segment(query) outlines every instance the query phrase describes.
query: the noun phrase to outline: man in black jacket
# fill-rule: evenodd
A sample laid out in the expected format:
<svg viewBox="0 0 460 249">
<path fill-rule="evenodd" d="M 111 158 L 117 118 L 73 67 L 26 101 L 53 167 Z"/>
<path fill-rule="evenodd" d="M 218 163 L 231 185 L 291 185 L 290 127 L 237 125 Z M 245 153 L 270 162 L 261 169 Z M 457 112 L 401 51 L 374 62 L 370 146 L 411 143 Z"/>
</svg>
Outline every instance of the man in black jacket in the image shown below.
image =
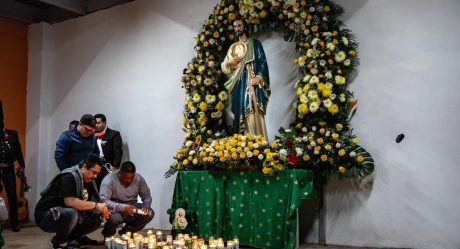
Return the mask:
<svg viewBox="0 0 460 249">
<path fill-rule="evenodd" d="M 119 168 L 121 161 L 123 152 L 122 149 L 122 139 L 119 131 L 113 130 L 107 127 L 107 122 L 105 114 L 97 114 L 94 116 L 96 119 L 96 135 L 98 139 L 97 142 L 99 149 L 101 158 L 103 158 L 104 163 L 110 163 L 111 167 L 110 170 L 115 170 Z M 101 183 L 103 179 L 109 172 L 104 168 L 103 168 L 97 178 L 96 182 L 99 189 Z"/>
<path fill-rule="evenodd" d="M 16 177 L 15 173 L 14 162 L 17 161 L 20 167 L 18 170 L 24 170 L 25 165 L 17 131 L 4 128 L 4 122 L 2 106 L 0 100 L 0 176 L 6 191 L 9 207 L 10 224 L 13 231 L 16 232 L 20 231 L 20 227 L 18 219 L 18 209 L 16 187 Z"/>
</svg>

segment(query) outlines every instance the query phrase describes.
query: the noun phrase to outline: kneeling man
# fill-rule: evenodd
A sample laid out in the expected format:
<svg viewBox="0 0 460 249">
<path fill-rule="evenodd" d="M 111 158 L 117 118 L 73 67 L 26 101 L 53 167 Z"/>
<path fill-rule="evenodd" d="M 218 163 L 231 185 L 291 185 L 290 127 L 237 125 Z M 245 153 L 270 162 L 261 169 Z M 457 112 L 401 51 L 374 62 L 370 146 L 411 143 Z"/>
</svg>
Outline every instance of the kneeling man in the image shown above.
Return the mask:
<svg viewBox="0 0 460 249">
<path fill-rule="evenodd" d="M 101 201 L 107 204 L 108 207 L 111 212 L 110 217 L 105 226 L 102 233 L 106 238 L 115 234 L 117 226 L 125 222 L 125 226 L 119 231 L 119 234 L 123 234 L 127 232 L 136 232 L 141 230 L 154 218 L 154 213 L 151 207 L 152 200 L 149 187 L 147 185 L 144 178 L 140 174 L 136 173 L 136 167 L 132 162 L 128 161 L 123 163 L 117 171 L 109 173 L 103 180 L 101 184 L 100 191 Z M 142 203 L 138 203 L 138 196 L 141 197 Z"/>
<path fill-rule="evenodd" d="M 53 248 L 70 248 L 79 247 L 77 240 L 83 236 L 96 230 L 100 227 L 102 219 L 109 217 L 109 212 L 105 203 L 98 203 L 99 198 L 96 185 L 94 181 L 101 169 L 102 163 L 97 155 L 89 155 L 85 160 L 74 166 L 61 171 L 41 193 L 41 197 L 35 209 L 35 221 L 40 228 L 47 232 L 56 233 L 50 243 Z"/>
</svg>

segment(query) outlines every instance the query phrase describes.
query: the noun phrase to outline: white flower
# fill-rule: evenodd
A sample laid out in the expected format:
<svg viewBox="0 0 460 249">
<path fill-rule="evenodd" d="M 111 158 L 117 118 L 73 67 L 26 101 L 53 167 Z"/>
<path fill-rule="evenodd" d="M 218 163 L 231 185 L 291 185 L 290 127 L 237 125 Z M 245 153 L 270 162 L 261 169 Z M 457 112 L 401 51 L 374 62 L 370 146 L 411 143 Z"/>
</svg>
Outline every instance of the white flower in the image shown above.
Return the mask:
<svg viewBox="0 0 460 249">
<path fill-rule="evenodd" d="M 213 95 L 206 95 L 205 99 L 208 104 L 214 103 L 216 101 L 216 97 Z"/>
<path fill-rule="evenodd" d="M 303 142 L 307 142 L 308 141 L 308 137 L 307 136 L 303 136 L 302 139 Z"/>
<path fill-rule="evenodd" d="M 204 83 L 206 86 L 210 86 L 213 82 L 214 81 L 210 78 L 206 78 L 204 81 Z"/>
<path fill-rule="evenodd" d="M 333 102 L 329 99 L 327 99 L 323 101 L 323 105 L 327 108 L 331 107 L 332 103 Z"/>
<path fill-rule="evenodd" d="M 223 18 L 220 14 L 218 17 L 218 20 L 222 21 L 223 19 Z"/>
<path fill-rule="evenodd" d="M 328 19 L 325 15 L 322 19 L 325 23 Z"/>
<path fill-rule="evenodd" d="M 215 43 L 215 39 L 214 38 L 210 38 L 212 39 L 209 39 L 209 44 L 212 45 Z"/>
<path fill-rule="evenodd" d="M 262 140 L 262 146 L 267 146 L 268 145 L 268 141 L 264 140 L 263 142 Z"/>
<path fill-rule="evenodd" d="M 310 102 L 309 108 L 310 112 L 314 113 L 318 110 L 319 106 L 316 102 L 312 102 L 311 104 Z"/>
<path fill-rule="evenodd" d="M 327 37 L 332 36 L 332 33 L 330 32 L 323 32 L 323 34 L 322 35 Z"/>
<path fill-rule="evenodd" d="M 332 73 L 329 71 L 328 70 L 325 74 L 325 77 L 328 79 L 332 79 Z"/>
<path fill-rule="evenodd" d="M 228 97 L 227 93 L 224 91 L 220 92 L 218 95 L 219 99 L 223 101 L 227 99 Z"/>
<path fill-rule="evenodd" d="M 307 127 L 303 127 L 302 130 L 302 132 L 306 133 L 308 131 Z"/>
<path fill-rule="evenodd" d="M 339 85 L 341 85 L 345 84 L 345 78 L 343 76 L 337 75 L 335 77 L 335 83 Z"/>
<path fill-rule="evenodd" d="M 296 23 L 300 23 L 300 18 L 295 18 L 294 21 Z"/>
<path fill-rule="evenodd" d="M 295 150 L 296 150 L 296 154 L 299 156 L 300 155 L 302 155 L 303 151 L 301 148 L 296 147 Z"/>
<path fill-rule="evenodd" d="M 241 148 L 245 148 L 246 147 L 246 143 L 244 142 L 241 143 Z"/>
<path fill-rule="evenodd" d="M 259 160 L 261 160 L 265 157 L 264 156 L 263 154 L 259 154 L 258 157 Z"/>
<path fill-rule="evenodd" d="M 315 141 L 311 141 L 310 144 L 310 145 L 314 147 L 315 145 L 316 147 L 316 142 Z"/>
<path fill-rule="evenodd" d="M 192 151 L 189 151 L 188 155 L 191 156 L 193 156 L 195 154 L 195 150 L 190 150 Z"/>
<path fill-rule="evenodd" d="M 340 94 L 340 100 L 341 102 L 345 102 L 346 100 L 345 94 L 341 93 L 343 94 Z"/>
<path fill-rule="evenodd" d="M 193 141 L 188 140 L 185 144 L 186 147 L 190 147 L 193 143 Z"/>
<path fill-rule="evenodd" d="M 316 131 L 317 129 L 316 125 L 315 127 L 314 125 L 312 128 L 312 131 Z"/>
<path fill-rule="evenodd" d="M 299 66 L 304 66 L 305 64 L 305 60 L 304 56 L 301 56 L 298 60 Z"/>
<path fill-rule="evenodd" d="M 320 83 L 319 82 L 319 78 L 317 76 L 313 76 L 313 78 L 312 76 L 309 82 L 309 83 L 314 84 Z"/>
<path fill-rule="evenodd" d="M 305 29 L 304 32 L 305 35 L 308 35 L 310 33 L 309 29 Z M 310 20 L 306 21 L 309 22 L 309 21 Z M 306 23 L 306 25 L 307 25 L 307 24 Z M 308 25 L 309 25 L 309 24 L 308 23 Z"/>
<path fill-rule="evenodd" d="M 329 44 L 328 42 L 326 46 L 330 51 L 331 49 L 331 51 L 335 49 L 335 45 L 333 43 L 329 42 Z"/>
<path fill-rule="evenodd" d="M 311 77 L 311 75 L 308 75 L 308 74 L 304 76 L 303 80 L 304 82 L 308 82 Z"/>
<path fill-rule="evenodd" d="M 309 90 L 308 93 L 308 97 L 313 100 L 317 98 L 318 96 L 318 92 L 317 94 L 316 90 Z"/>
<path fill-rule="evenodd" d="M 316 150 L 315 149 L 313 153 L 316 155 L 320 154 L 318 153 L 320 152 Z"/>
<path fill-rule="evenodd" d="M 285 149 L 281 149 L 279 152 L 281 156 L 285 157 L 287 154 L 287 150 Z"/>
<path fill-rule="evenodd" d="M 213 68 L 215 66 L 215 62 L 214 61 L 210 61 L 207 63 L 208 67 Z"/>
<path fill-rule="evenodd" d="M 311 68 L 310 71 L 313 75 L 314 75 L 318 74 L 318 69 L 314 67 L 315 68 Z"/>
<path fill-rule="evenodd" d="M 325 66 L 327 62 L 324 60 L 320 60 L 320 64 L 319 62 L 320 66 L 324 67 Z"/>
<path fill-rule="evenodd" d="M 326 131 L 325 136 L 328 137 L 330 136 L 330 131 Z"/>
<path fill-rule="evenodd" d="M 248 136 L 242 136 L 240 137 L 241 141 L 244 141 L 242 142 L 246 141 L 247 137 Z"/>
<path fill-rule="evenodd" d="M 351 63 L 350 59 L 346 59 L 344 62 L 345 67 L 346 66 L 349 66 Z"/>
<path fill-rule="evenodd" d="M 302 103 L 307 103 L 308 101 L 308 99 L 306 95 L 304 94 L 302 94 L 299 98 Z"/>
<path fill-rule="evenodd" d="M 251 151 L 247 151 L 246 154 L 247 157 L 250 158 L 254 155 L 253 154 Z"/>
<path fill-rule="evenodd" d="M 349 44 L 349 43 L 348 39 L 344 36 L 343 35 L 342 40 L 343 44 L 346 46 L 350 45 Z"/>
<path fill-rule="evenodd" d="M 196 158 L 192 160 L 192 164 L 196 165 L 197 163 L 198 165 L 198 160 Z"/>
<path fill-rule="evenodd" d="M 194 107 L 190 108 L 190 112 L 192 113 L 196 113 L 197 112 L 197 108 L 193 106 Z"/>
<path fill-rule="evenodd" d="M 217 119 L 221 117 L 222 117 L 222 112 L 220 111 L 216 111 L 218 112 L 212 112 L 211 114 L 211 118 Z"/>
<path fill-rule="evenodd" d="M 337 148 L 341 148 L 341 144 L 340 143 L 336 143 L 335 147 Z"/>
<path fill-rule="evenodd" d="M 346 55 L 344 51 L 339 51 L 341 52 L 336 53 L 334 58 L 337 62 L 341 62 L 346 59 Z"/>
<path fill-rule="evenodd" d="M 203 42 L 204 42 L 205 38 L 205 36 L 203 35 L 200 36 L 200 41 Z"/>
<path fill-rule="evenodd" d="M 197 103 L 198 102 L 201 100 L 201 96 L 199 94 L 195 93 L 193 96 L 193 102 Z"/>
<path fill-rule="evenodd" d="M 308 49 L 306 55 L 308 55 L 306 56 L 310 58 L 313 57 L 316 53 L 315 54 L 315 50 L 311 49 Z M 300 58 L 299 61 L 300 63 Z"/>
<path fill-rule="evenodd" d="M 259 146 L 257 143 L 254 143 L 253 146 L 256 150 Z"/>
<path fill-rule="evenodd" d="M 355 157 L 356 156 L 356 152 L 353 151 L 349 153 L 350 158 L 351 157 Z"/>
<path fill-rule="evenodd" d="M 315 10 L 315 8 L 314 7 L 310 7 L 309 10 L 310 12 L 314 12 Z"/>
</svg>

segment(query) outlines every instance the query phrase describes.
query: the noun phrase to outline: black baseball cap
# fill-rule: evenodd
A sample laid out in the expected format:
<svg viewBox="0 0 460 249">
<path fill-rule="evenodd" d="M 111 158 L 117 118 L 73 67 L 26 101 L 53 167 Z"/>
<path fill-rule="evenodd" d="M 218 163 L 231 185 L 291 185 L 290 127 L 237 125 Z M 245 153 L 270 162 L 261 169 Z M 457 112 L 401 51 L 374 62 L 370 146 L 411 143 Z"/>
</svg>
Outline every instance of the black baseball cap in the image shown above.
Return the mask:
<svg viewBox="0 0 460 249">
<path fill-rule="evenodd" d="M 80 122 L 85 128 L 94 132 L 96 129 L 96 120 L 94 116 L 90 114 L 85 114 L 81 117 Z"/>
</svg>

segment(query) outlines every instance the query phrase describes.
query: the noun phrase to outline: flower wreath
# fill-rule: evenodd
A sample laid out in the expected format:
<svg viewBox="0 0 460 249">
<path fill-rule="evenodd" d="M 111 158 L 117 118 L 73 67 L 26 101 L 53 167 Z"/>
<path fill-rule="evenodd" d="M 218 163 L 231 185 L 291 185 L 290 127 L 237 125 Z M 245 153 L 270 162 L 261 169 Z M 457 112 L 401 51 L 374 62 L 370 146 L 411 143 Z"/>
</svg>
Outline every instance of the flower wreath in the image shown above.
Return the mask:
<svg viewBox="0 0 460 249">
<path fill-rule="evenodd" d="M 350 126 L 350 120 L 356 110 L 357 100 L 353 100 L 353 94 L 346 88 L 359 63 L 357 55 L 357 43 L 349 30 L 337 18 L 343 13 L 343 9 L 330 0 L 291 1 L 287 0 L 223 0 L 216 5 L 196 37 L 195 56 L 183 71 L 182 80 L 186 92 L 183 122 L 186 133 L 183 146 L 177 150 L 174 162 L 165 176 L 169 176 L 180 170 L 207 169 L 237 169 L 245 165 L 251 165 L 270 175 L 286 168 L 308 168 L 327 179 L 333 175 L 353 177 L 362 177 L 371 173 L 375 167 L 372 157 L 360 145 Z M 297 98 L 294 105 L 296 114 L 290 130 L 280 129 L 280 133 L 270 145 L 263 136 L 243 135 L 234 133 L 231 127 L 227 126 L 222 113 L 229 95 L 224 86 L 226 78 L 220 67 L 228 49 L 237 39 L 233 32 L 232 22 L 237 18 L 245 19 L 252 33 L 276 30 L 282 33 L 285 41 L 294 42 L 298 56 L 293 62 L 299 66 L 299 79 L 293 84 Z"/>
</svg>

